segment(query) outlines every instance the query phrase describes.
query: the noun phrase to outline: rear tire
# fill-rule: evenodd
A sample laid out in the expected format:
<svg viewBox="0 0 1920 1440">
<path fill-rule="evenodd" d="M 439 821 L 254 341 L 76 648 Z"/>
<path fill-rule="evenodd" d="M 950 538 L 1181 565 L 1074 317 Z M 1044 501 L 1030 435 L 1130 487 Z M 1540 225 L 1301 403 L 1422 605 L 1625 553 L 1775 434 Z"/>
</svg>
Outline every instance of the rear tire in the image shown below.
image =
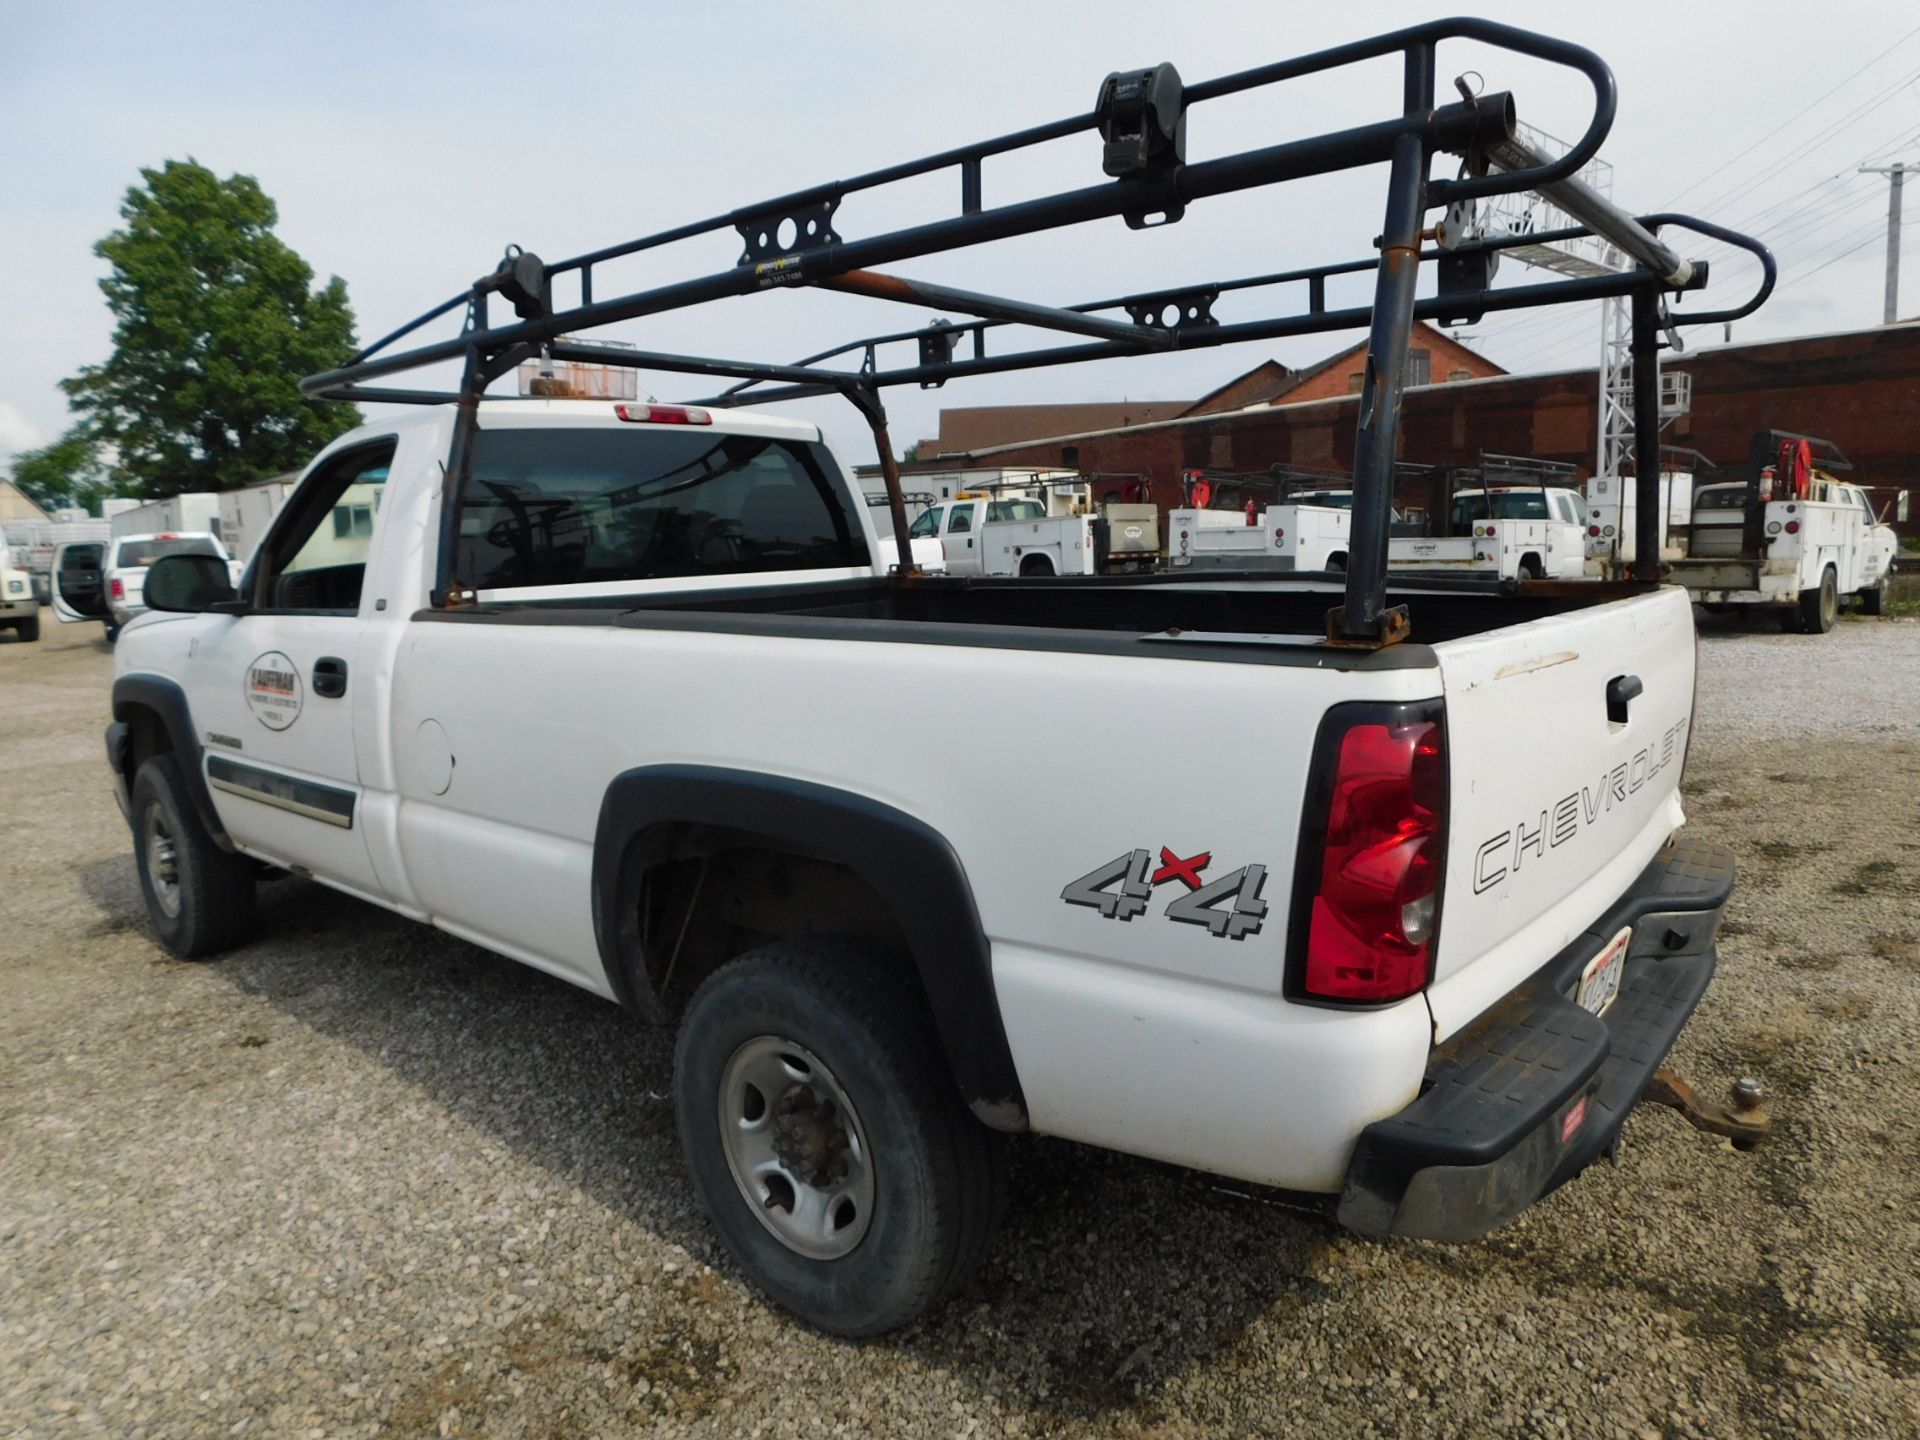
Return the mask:
<svg viewBox="0 0 1920 1440">
<path fill-rule="evenodd" d="M 1518 571 L 1518 578 L 1523 581 L 1536 581 L 1544 579 L 1544 569 L 1537 557 L 1529 555 L 1524 557 L 1520 563 Z"/>
<path fill-rule="evenodd" d="M 1049 577 L 1055 574 L 1054 567 L 1045 555 L 1030 555 L 1022 558 L 1018 572 L 1021 577 Z"/>
<path fill-rule="evenodd" d="M 37 614 L 17 623 L 15 627 L 16 633 L 20 641 L 28 643 L 36 642 L 40 637 L 40 619 Z"/>
<path fill-rule="evenodd" d="M 1820 586 L 1801 592 L 1797 608 L 1800 631 L 1810 634 L 1826 634 L 1832 629 L 1838 614 L 1837 576 L 1831 566 L 1823 571 Z"/>
<path fill-rule="evenodd" d="M 1004 1141 L 969 1114 L 957 1095 L 924 999 L 896 970 L 850 946 L 812 942 L 775 944 L 729 962 L 706 980 L 688 1005 L 676 1047 L 676 1108 L 684 1155 L 709 1216 L 746 1276 L 773 1300 L 822 1330 L 851 1338 L 876 1335 L 909 1323 L 959 1289 L 988 1246 L 1005 1195 Z"/>
<path fill-rule="evenodd" d="M 170 753 L 147 758 L 135 776 L 130 802 L 137 869 L 149 916 L 164 948 L 182 959 L 201 959 L 240 944 L 252 930 L 254 911 L 253 867 L 248 857 L 220 850 L 194 810 L 180 762 Z"/>
</svg>

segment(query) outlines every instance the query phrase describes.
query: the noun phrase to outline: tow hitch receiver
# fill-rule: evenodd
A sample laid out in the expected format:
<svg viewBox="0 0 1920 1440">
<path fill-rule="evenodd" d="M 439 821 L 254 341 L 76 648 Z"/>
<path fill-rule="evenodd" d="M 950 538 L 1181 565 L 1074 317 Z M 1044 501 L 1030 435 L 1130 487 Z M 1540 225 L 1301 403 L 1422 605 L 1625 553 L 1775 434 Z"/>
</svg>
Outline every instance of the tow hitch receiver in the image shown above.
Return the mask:
<svg viewBox="0 0 1920 1440">
<path fill-rule="evenodd" d="M 1701 1130 L 1729 1138 L 1737 1150 L 1754 1151 L 1771 1133 L 1772 1120 L 1765 1108 L 1766 1092 L 1758 1080 L 1743 1077 L 1732 1086 L 1730 1106 L 1702 1102 L 1688 1083 L 1667 1066 L 1659 1067 L 1641 1101 L 1675 1108 L 1688 1123 Z"/>
</svg>

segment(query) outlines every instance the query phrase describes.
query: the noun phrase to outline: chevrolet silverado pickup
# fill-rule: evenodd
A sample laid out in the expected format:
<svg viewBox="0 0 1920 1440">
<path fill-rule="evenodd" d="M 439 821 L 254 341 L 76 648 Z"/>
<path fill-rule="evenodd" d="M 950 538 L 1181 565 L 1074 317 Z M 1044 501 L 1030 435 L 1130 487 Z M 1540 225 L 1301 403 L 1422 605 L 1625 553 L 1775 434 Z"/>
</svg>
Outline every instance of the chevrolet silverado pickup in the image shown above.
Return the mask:
<svg viewBox="0 0 1920 1440">
<path fill-rule="evenodd" d="M 153 929 L 175 955 L 207 957 L 247 939 L 260 867 L 292 871 L 473 942 L 676 1029 L 675 1112 L 692 1183 L 745 1275 L 774 1299 L 827 1331 L 862 1336 L 907 1323 L 965 1283 L 1001 1210 L 1008 1134 L 1051 1134 L 1312 1197 L 1358 1233 L 1465 1241 L 1488 1233 L 1616 1149 L 1628 1111 L 1652 1090 L 1748 1145 L 1764 1122 L 1702 1111 L 1659 1067 L 1711 980 L 1733 859 L 1685 833 L 1680 782 L 1694 725 L 1695 638 L 1686 593 L 1647 580 L 1560 587 L 1387 573 L 1392 457 L 1412 319 L 1620 293 L 1646 317 L 1707 278 L 1647 227 L 1682 227 L 1750 249 L 1767 278 L 1746 308 L 1683 312 L 1699 324 L 1750 313 L 1773 282 L 1765 248 L 1701 220 L 1629 217 L 1572 178 L 1613 117 L 1612 76 L 1591 52 L 1477 19 L 1441 21 L 1186 90 L 1172 66 L 1109 75 L 1093 112 L 556 263 L 511 248 L 494 271 L 302 390 L 398 408 L 334 441 L 308 467 L 237 584 L 217 556 L 161 557 L 117 649 L 107 744 Z M 982 373 L 1369 325 L 1346 573 L 1216 570 L 1131 576 L 961 577 L 879 565 L 871 509 L 818 426 L 749 408 L 798 396 L 838 394 L 868 421 L 886 482 L 891 537 L 909 531 L 882 394 Z M 1207 292 L 1175 289 L 1066 309 L 960 290 L 865 267 L 1101 218 L 1165 225 L 1213 194 L 1376 163 L 1392 172 L 1372 308 L 1325 310 L 1319 286 L 1352 264 L 1251 279 L 1231 294 L 1309 279 L 1309 311 L 1221 324 Z M 725 297 L 816 286 L 967 315 L 781 365 L 594 344 L 587 331 Z M 1188 165 L 1184 116 L 1204 100 L 1384 56 L 1406 63 L 1384 122 Z M 1566 157 L 1537 157 L 1516 142 L 1510 95 L 1436 101 L 1434 47 L 1466 39 L 1570 68 L 1593 85 L 1596 118 Z M 1474 229 L 1474 197 L 1529 188 L 1555 195 L 1637 261 L 1617 275 L 1491 290 L 1489 256 L 1519 240 Z M 737 381 L 688 405 L 487 396 L 487 386 L 536 355 Z M 1102 183 L 986 209 L 978 168 L 1006 151 L 1098 130 Z M 961 172 L 960 214 L 877 236 L 845 235 L 842 197 L 943 169 Z M 1242 764 L 1188 767 L 1182 786 L 1116 788 L 1105 744 L 1222 733 L 1245 738 Z M 737 257 L 692 279 L 616 294 L 600 268 L 642 249 L 717 235 Z M 1417 296 L 1423 209 L 1448 204 L 1452 254 L 1437 296 Z M 980 729 L 1075 739 L 1010 785 L 1005 754 L 976 745 Z M 968 328 L 1038 330 L 1038 345 L 956 347 Z M 457 392 L 390 383 L 451 360 Z M 368 527 L 338 524 L 339 507 L 377 489 Z"/>
</svg>

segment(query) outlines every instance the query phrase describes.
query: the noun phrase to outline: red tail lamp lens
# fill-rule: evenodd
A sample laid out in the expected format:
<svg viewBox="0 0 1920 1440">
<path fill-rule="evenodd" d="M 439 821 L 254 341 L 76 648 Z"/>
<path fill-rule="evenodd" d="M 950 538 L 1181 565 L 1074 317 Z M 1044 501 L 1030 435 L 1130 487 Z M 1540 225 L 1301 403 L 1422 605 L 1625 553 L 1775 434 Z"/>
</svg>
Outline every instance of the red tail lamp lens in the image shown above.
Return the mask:
<svg viewBox="0 0 1920 1440">
<path fill-rule="evenodd" d="M 1446 776 L 1443 730 L 1437 719 L 1354 723 L 1341 737 L 1329 804 L 1316 893 L 1312 895 L 1302 984 L 1306 993 L 1317 998 L 1372 1003 L 1394 1000 L 1419 992 L 1430 981 L 1443 873 Z"/>
</svg>

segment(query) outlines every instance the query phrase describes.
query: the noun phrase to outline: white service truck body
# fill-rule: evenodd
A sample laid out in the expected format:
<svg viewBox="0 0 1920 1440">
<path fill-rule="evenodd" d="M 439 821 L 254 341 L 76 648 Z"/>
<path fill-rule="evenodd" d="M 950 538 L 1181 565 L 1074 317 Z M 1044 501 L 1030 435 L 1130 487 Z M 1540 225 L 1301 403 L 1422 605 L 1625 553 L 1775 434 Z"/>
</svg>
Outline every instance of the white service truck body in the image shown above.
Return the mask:
<svg viewBox="0 0 1920 1440">
<path fill-rule="evenodd" d="M 1320 572 L 1345 569 L 1351 522 L 1350 509 L 1321 505 L 1280 503 L 1255 512 L 1251 524 L 1244 511 L 1183 508 L 1168 512 L 1169 562 L 1171 568 L 1248 567 Z"/>
<path fill-rule="evenodd" d="M 1637 552 L 1637 491 L 1632 476 L 1594 476 L 1587 480 L 1584 497 L 1587 515 L 1586 572 L 1590 578 L 1612 578 L 1634 563 Z M 1694 474 L 1684 471 L 1663 471 L 1659 484 L 1659 507 L 1662 518 L 1661 560 L 1669 562 L 1686 555 L 1686 540 L 1693 513 Z"/>
</svg>

